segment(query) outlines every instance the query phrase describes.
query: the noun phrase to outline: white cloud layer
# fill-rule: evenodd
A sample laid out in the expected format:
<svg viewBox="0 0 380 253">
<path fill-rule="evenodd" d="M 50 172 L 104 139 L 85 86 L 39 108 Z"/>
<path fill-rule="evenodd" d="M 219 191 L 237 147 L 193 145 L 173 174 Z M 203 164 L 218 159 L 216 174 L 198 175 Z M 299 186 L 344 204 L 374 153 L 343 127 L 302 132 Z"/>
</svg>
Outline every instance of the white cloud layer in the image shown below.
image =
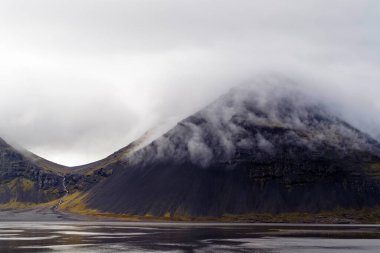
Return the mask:
<svg viewBox="0 0 380 253">
<path fill-rule="evenodd" d="M 273 73 L 285 75 L 314 90 L 330 103 L 334 103 L 338 112 L 351 123 L 375 136 L 380 134 L 380 31 L 378 27 L 380 20 L 380 2 L 376 0 L 293 0 L 287 1 L 269 0 L 265 1 L 245 0 L 127 0 L 33 0 L 0 0 L 0 136 L 17 143 L 46 158 L 69 165 L 74 165 L 99 159 L 126 145 L 152 127 L 177 121 L 201 108 L 233 86 L 250 81 L 263 74 Z"/>
</svg>

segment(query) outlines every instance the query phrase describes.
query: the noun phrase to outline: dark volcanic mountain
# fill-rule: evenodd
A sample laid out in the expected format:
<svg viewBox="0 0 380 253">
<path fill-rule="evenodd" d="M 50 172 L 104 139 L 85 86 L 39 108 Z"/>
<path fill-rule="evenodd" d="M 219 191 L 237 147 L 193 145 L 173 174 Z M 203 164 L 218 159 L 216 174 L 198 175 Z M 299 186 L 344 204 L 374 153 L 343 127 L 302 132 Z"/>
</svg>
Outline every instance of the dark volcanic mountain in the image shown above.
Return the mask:
<svg viewBox="0 0 380 253">
<path fill-rule="evenodd" d="M 217 217 L 227 214 L 243 215 L 253 213 L 314 212 L 326 210 L 375 207 L 380 204 L 380 143 L 342 120 L 311 96 L 292 87 L 282 88 L 270 85 L 271 89 L 264 86 L 236 88 L 204 109 L 179 123 L 171 130 L 150 144 L 146 145 L 150 137 L 146 136 L 102 160 L 86 165 L 70 168 L 53 163 L 24 150 L 15 149 L 0 138 L 0 207 L 32 207 L 28 204 L 52 202 L 45 206 L 52 207 L 64 203 L 60 208 L 83 213 L 108 213 L 178 217 L 199 216 Z M 68 190 L 69 196 L 62 200 Z"/>
<path fill-rule="evenodd" d="M 265 212 L 276 213 L 298 211 L 314 212 L 342 208 L 357 208 L 372 207 L 380 203 L 380 144 L 372 138 L 339 119 L 309 96 L 291 89 L 267 88 L 241 87 L 233 90 L 203 110 L 180 122 L 177 126 L 149 145 L 129 156 L 126 160 L 117 162 L 106 167 L 114 173 L 89 191 L 85 200 L 87 207 L 105 212 L 141 215 L 202 216 L 219 216 L 225 214 L 243 214 L 255 212 Z"/>
</svg>

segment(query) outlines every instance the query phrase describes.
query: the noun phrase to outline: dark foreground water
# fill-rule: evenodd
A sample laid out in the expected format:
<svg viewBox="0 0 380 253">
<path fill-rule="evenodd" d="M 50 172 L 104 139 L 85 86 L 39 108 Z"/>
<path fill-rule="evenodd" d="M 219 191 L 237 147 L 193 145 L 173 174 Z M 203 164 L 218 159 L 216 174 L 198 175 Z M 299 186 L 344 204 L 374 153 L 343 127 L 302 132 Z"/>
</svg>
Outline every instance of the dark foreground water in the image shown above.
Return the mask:
<svg viewBox="0 0 380 253">
<path fill-rule="evenodd" d="M 117 252 L 285 252 L 311 252 L 315 253 L 334 252 L 380 252 L 380 226 L 336 226 L 290 225 L 210 224 L 160 223 L 91 222 L 0 222 L 0 253 L 13 252 L 94 252 L 100 253 Z"/>
</svg>

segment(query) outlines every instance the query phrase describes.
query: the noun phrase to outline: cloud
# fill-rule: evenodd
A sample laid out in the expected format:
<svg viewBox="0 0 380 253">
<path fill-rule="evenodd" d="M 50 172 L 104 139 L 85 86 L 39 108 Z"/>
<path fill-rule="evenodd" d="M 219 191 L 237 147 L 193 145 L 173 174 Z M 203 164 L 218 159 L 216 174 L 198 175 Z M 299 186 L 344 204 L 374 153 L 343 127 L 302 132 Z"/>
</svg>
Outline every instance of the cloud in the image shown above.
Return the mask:
<svg viewBox="0 0 380 253">
<path fill-rule="evenodd" d="M 0 0 L 0 88 L 0 135 L 52 160 L 71 165 L 92 161 L 103 157 L 124 146 L 152 127 L 163 124 L 169 126 L 203 107 L 234 86 L 249 82 L 262 74 L 275 73 L 289 77 L 335 106 L 336 112 L 351 123 L 375 136 L 380 135 L 380 102 L 379 97 L 380 33 L 377 28 L 380 3 L 376 1 L 333 0 L 327 1 L 308 0 L 276 1 L 223 0 L 219 1 L 205 0 L 180 1 L 170 0 L 106 0 L 51 1 L 47 0 L 26 1 L 18 0 L 10 1 Z"/>
</svg>

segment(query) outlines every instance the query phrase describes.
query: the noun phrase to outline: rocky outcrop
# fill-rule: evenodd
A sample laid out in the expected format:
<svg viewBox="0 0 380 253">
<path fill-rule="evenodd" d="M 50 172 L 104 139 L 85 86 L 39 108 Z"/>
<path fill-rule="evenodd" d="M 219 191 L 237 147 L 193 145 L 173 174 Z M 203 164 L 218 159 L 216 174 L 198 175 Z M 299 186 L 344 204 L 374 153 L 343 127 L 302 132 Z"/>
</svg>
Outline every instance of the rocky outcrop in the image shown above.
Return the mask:
<svg viewBox="0 0 380 253">
<path fill-rule="evenodd" d="M 66 179 L 67 187 L 70 192 L 80 191 L 82 192 L 87 191 L 100 182 L 105 179 L 112 175 L 112 169 L 110 168 L 101 168 L 95 170 L 88 174 L 69 173 L 66 175 Z"/>
<path fill-rule="evenodd" d="M 10 146 L 5 141 L 1 140 L 0 143 L 0 203 L 6 203 L 10 201 L 33 203 L 41 203 L 50 201 L 59 197 L 61 180 L 59 175 L 45 171 L 27 159 L 20 153 Z"/>
<path fill-rule="evenodd" d="M 108 177 L 112 172 L 111 170 L 102 168 L 94 170 L 87 174 L 78 173 L 75 169 L 71 170 L 67 169 L 60 171 L 57 165 L 53 171 L 50 166 L 45 168 L 40 166 L 40 164 L 35 162 L 35 159 L 30 159 L 30 153 L 25 155 L 7 144 L 4 140 L 0 139 L 0 204 L 13 201 L 27 203 L 43 203 L 61 198 L 66 192 L 61 181 L 65 178 L 65 185 L 71 193 L 78 191 L 84 191 L 88 190 L 103 179 Z"/>
</svg>

